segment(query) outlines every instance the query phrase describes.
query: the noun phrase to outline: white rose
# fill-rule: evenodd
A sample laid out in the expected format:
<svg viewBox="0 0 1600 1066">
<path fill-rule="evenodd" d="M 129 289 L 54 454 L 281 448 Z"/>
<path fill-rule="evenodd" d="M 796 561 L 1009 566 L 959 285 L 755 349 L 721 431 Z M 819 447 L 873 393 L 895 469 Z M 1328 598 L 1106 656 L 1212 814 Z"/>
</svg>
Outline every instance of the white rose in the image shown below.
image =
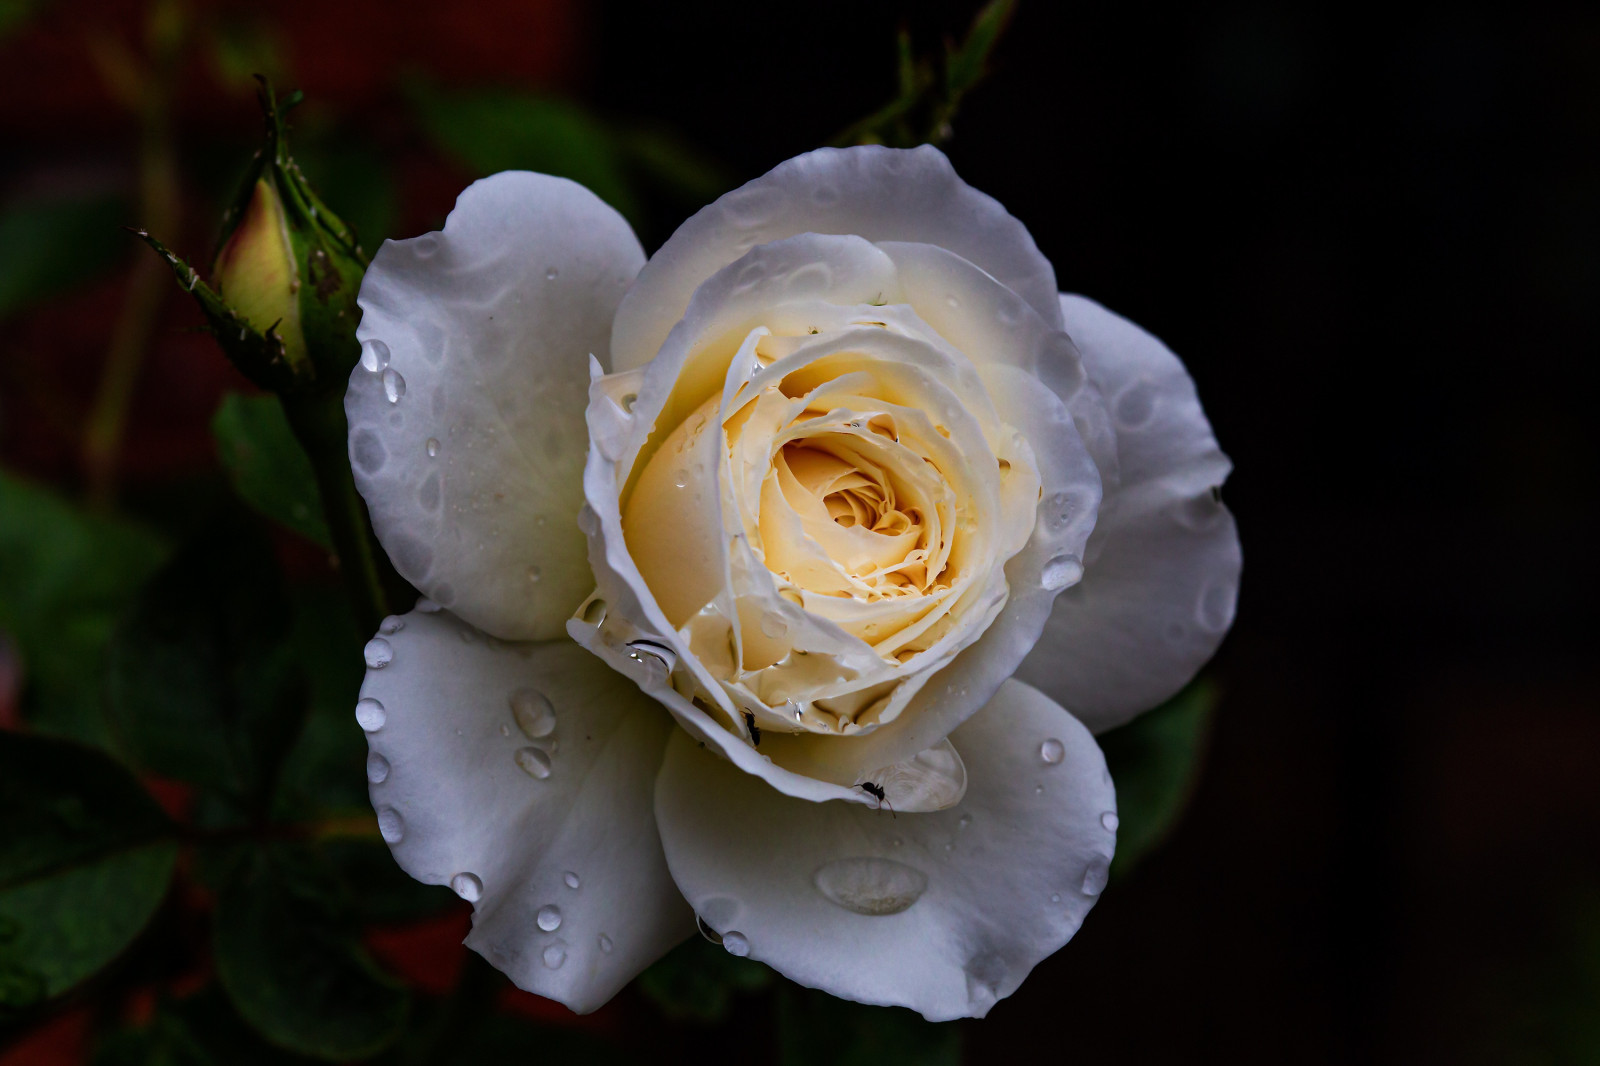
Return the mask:
<svg viewBox="0 0 1600 1066">
<path fill-rule="evenodd" d="M 361 287 L 363 357 L 347 392 L 351 460 L 379 536 L 400 572 L 430 598 L 372 640 L 358 718 L 369 734 L 372 799 L 398 862 L 420 881 L 449 884 L 476 905 L 470 945 L 524 988 L 589 1011 L 702 921 L 731 949 L 840 997 L 911 1007 L 933 1020 L 982 1015 L 1073 934 L 1103 887 L 1117 828 L 1113 787 L 1093 736 L 1172 695 L 1213 652 L 1232 619 L 1241 559 L 1233 521 L 1214 493 L 1229 472 L 1180 361 L 1156 339 L 1083 297 L 1058 296 L 1053 271 L 1019 221 L 959 180 L 941 152 L 864 148 L 810 152 L 727 195 L 689 220 L 647 263 L 626 222 L 579 185 L 539 174 L 503 173 L 466 189 L 442 232 L 383 246 Z"/>
</svg>

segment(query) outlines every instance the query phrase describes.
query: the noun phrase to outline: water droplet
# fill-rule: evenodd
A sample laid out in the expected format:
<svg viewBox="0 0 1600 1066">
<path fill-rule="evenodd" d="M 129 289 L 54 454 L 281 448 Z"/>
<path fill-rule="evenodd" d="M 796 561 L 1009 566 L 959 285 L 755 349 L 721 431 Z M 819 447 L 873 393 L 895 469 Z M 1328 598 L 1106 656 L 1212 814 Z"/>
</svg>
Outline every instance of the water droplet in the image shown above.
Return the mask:
<svg viewBox="0 0 1600 1066">
<path fill-rule="evenodd" d="M 399 372 L 390 367 L 383 371 L 382 380 L 385 396 L 391 404 L 397 403 L 399 399 L 405 395 L 406 389 L 406 382 Z"/>
<path fill-rule="evenodd" d="M 1061 902 L 1061 897 L 1059 893 L 1052 893 L 1049 898 L 1051 903 L 1058 904 Z"/>
<path fill-rule="evenodd" d="M 368 732 L 374 732 L 382 728 L 386 720 L 386 710 L 383 704 L 375 698 L 363 698 L 358 701 L 355 708 L 355 716 L 362 729 Z"/>
<path fill-rule="evenodd" d="M 1118 829 L 1120 822 L 1118 815 L 1114 812 L 1107 811 L 1103 813 L 1100 818 L 1103 828 L 1110 832 L 1114 832 Z"/>
<path fill-rule="evenodd" d="M 429 457 L 436 457 L 440 449 L 440 442 L 435 438 L 430 437 L 425 444 L 426 452 Z"/>
<path fill-rule="evenodd" d="M 1049 591 L 1058 591 L 1079 581 L 1083 575 L 1083 567 L 1077 556 L 1070 554 L 1063 554 L 1048 561 L 1042 569 L 1040 579 L 1042 587 Z"/>
<path fill-rule="evenodd" d="M 378 823 L 382 839 L 389 844 L 396 844 L 402 840 L 404 833 L 404 820 L 398 811 L 391 807 L 383 807 L 378 812 Z"/>
<path fill-rule="evenodd" d="M 545 278 L 548 280 L 553 280 L 558 277 L 559 273 L 558 269 L 552 266 L 547 269 L 545 273 Z"/>
<path fill-rule="evenodd" d="M 1087 866 L 1081 888 L 1084 895 L 1097 896 L 1105 887 L 1108 879 L 1109 867 L 1107 860 L 1100 858 L 1096 858 Z"/>
<path fill-rule="evenodd" d="M 378 670 L 386 667 L 393 661 L 393 649 L 389 642 L 381 637 L 375 637 L 365 644 L 363 653 L 366 665 L 371 669 Z"/>
<path fill-rule="evenodd" d="M 369 372 L 378 373 L 388 368 L 391 355 L 390 350 L 386 344 L 379 340 L 370 340 L 363 343 L 361 354 L 361 364 Z"/>
<path fill-rule="evenodd" d="M 1045 790 L 1043 785 L 1041 784 L 1035 786 L 1035 794 L 1040 795 L 1044 794 Z"/>
<path fill-rule="evenodd" d="M 386 635 L 391 635 L 405 629 L 405 623 L 403 619 L 397 616 L 389 616 L 380 623 L 379 632 Z"/>
<path fill-rule="evenodd" d="M 390 770 L 390 764 L 382 755 L 376 752 L 370 752 L 366 764 L 366 774 L 370 783 L 379 784 L 386 780 Z"/>
<path fill-rule="evenodd" d="M 542 577 L 542 570 L 540 566 L 536 565 L 529 565 L 526 569 L 526 576 L 528 581 L 534 584 L 538 583 Z"/>
<path fill-rule="evenodd" d="M 647 687 L 654 687 L 665 684 L 676 664 L 677 656 L 671 649 L 651 641 L 635 641 L 627 644 L 628 658 L 639 664 L 643 668 L 645 675 L 644 682 Z"/>
<path fill-rule="evenodd" d="M 1147 383 L 1141 381 L 1134 384 L 1121 394 L 1115 402 L 1114 411 L 1117 421 L 1124 427 L 1133 428 L 1144 424 L 1150 419 L 1153 413 L 1156 398 L 1153 388 Z"/>
<path fill-rule="evenodd" d="M 972 823 L 972 816 L 969 814 L 962 814 L 958 820 L 958 828 L 963 829 L 967 828 Z"/>
<path fill-rule="evenodd" d="M 598 945 L 602 953 L 609 954 L 613 951 L 614 945 L 612 940 L 608 935 L 601 933 L 598 938 Z"/>
<path fill-rule="evenodd" d="M 548 968 L 553 970 L 558 969 L 563 965 L 567 958 L 566 946 L 563 941 L 556 940 L 546 946 L 541 953 L 542 962 Z"/>
<path fill-rule="evenodd" d="M 774 610 L 763 613 L 760 620 L 760 629 L 763 634 L 772 639 L 781 639 L 788 633 L 788 623 L 780 612 Z"/>
<path fill-rule="evenodd" d="M 518 750 L 513 757 L 519 768 L 533 778 L 542 780 L 548 778 L 551 773 L 551 761 L 549 755 L 542 750 L 532 747 L 525 747 Z"/>
<path fill-rule="evenodd" d="M 1065 746 L 1059 739 L 1049 738 L 1042 743 L 1039 750 L 1042 761 L 1049 765 L 1056 765 L 1062 762 L 1065 756 Z"/>
<path fill-rule="evenodd" d="M 503 723 L 499 727 L 499 732 L 502 737 L 510 737 L 510 727 Z"/>
<path fill-rule="evenodd" d="M 729 954 L 742 958 L 748 956 L 750 949 L 748 939 L 741 933 L 737 931 L 730 931 L 722 935 L 722 945 Z"/>
<path fill-rule="evenodd" d="M 474 874 L 469 872 L 462 872 L 453 876 L 450 882 L 450 887 L 459 897 L 468 902 L 476 902 L 481 898 L 482 890 L 481 880 Z"/>
<path fill-rule="evenodd" d="M 553 932 L 561 926 L 562 918 L 559 908 L 554 905 L 545 905 L 538 910 L 536 917 L 536 922 L 540 930 L 547 932 Z"/>
<path fill-rule="evenodd" d="M 519 729 L 531 740 L 545 737 L 555 730 L 556 716 L 550 700 L 539 691 L 529 688 L 515 690 L 510 696 L 509 703 L 513 717 Z"/>
<path fill-rule="evenodd" d="M 675 487 L 681 489 L 686 487 L 688 480 L 688 472 L 682 468 L 674 472 L 673 481 Z"/>
<path fill-rule="evenodd" d="M 576 890 L 580 887 L 581 880 L 578 874 L 569 870 L 563 873 L 563 881 L 569 889 Z"/>
<path fill-rule="evenodd" d="M 832 861 L 817 869 L 812 880 L 823 896 L 840 907 L 858 914 L 873 916 L 902 913 L 916 903 L 927 887 L 928 879 L 922 871 L 895 860 L 873 857 L 857 857 Z"/>
</svg>

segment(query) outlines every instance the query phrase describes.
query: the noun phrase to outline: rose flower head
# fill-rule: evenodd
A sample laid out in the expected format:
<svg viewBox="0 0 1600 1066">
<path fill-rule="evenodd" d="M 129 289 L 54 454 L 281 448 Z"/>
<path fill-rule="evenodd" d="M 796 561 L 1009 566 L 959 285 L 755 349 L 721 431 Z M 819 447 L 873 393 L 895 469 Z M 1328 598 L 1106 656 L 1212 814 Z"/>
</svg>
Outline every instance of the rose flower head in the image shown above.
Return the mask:
<svg viewBox="0 0 1600 1066">
<path fill-rule="evenodd" d="M 647 261 L 624 219 L 578 184 L 541 174 L 504 172 L 468 187 L 441 232 L 383 245 L 361 287 L 363 353 L 346 395 L 352 469 L 394 566 L 427 597 L 372 638 L 357 716 L 370 738 L 368 775 L 381 829 L 403 869 L 475 903 L 470 945 L 524 988 L 588 1011 L 702 923 L 732 952 L 762 961 L 798 982 L 861 1002 L 907 1006 L 934 1020 L 983 1015 L 1074 934 L 1104 886 L 1118 827 L 1114 787 L 1093 737 L 1174 695 L 1212 654 L 1232 621 L 1241 561 L 1235 524 L 1216 493 L 1229 471 L 1182 364 L 1159 340 L 1088 299 L 1058 293 L 1053 269 L 1016 218 L 960 180 L 939 150 L 868 146 L 800 155 L 701 210 Z"/>
</svg>

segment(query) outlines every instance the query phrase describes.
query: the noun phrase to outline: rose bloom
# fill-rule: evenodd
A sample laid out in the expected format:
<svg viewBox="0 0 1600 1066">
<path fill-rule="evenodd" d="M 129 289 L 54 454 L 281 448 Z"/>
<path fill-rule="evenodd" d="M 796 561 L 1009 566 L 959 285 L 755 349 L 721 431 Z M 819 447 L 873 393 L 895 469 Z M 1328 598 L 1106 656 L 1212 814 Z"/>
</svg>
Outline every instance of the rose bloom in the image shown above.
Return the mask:
<svg viewBox="0 0 1600 1066">
<path fill-rule="evenodd" d="M 856 1001 L 907 1006 L 934 1020 L 983 1015 L 1074 934 L 1104 886 L 1118 828 L 1114 787 L 1093 737 L 1173 695 L 1211 655 L 1232 621 L 1241 560 L 1234 522 L 1216 494 L 1229 470 L 1180 361 L 1157 339 L 1090 300 L 1058 293 L 1054 272 L 1020 222 L 960 180 L 939 150 L 864 147 L 798 156 L 697 213 L 648 262 L 625 220 L 580 185 L 543 174 L 504 172 L 467 188 L 442 231 L 382 246 L 361 286 L 363 356 L 347 391 L 351 463 L 382 545 L 425 598 L 372 639 L 357 717 L 369 738 L 368 778 L 380 828 L 402 868 L 422 882 L 448 884 L 476 908 L 468 944 L 525 989 L 591 1011 L 696 927 L 797 981 Z"/>
</svg>

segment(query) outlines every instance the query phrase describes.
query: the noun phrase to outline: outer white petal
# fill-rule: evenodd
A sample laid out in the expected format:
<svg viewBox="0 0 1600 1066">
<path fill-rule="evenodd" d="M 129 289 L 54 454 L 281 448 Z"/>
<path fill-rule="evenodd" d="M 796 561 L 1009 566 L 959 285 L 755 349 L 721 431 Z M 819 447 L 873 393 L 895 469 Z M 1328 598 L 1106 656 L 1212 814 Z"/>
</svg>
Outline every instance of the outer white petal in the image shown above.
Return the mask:
<svg viewBox="0 0 1600 1066">
<path fill-rule="evenodd" d="M 1160 341 L 1131 322 L 1080 296 L 1061 296 L 1067 329 L 1078 344 L 1091 378 L 1105 396 L 1116 431 L 1120 485 L 1106 496 L 1090 545 L 1090 564 L 1082 581 L 1059 597 L 1037 647 L 1016 675 L 1058 699 L 1097 733 L 1119 725 L 1176 693 L 1213 654 L 1233 621 L 1242 560 L 1236 525 L 1215 494 L 1232 467 L 1220 449 L 1181 361 Z"/>
<path fill-rule="evenodd" d="M 960 805 L 937 813 L 898 816 L 845 803 L 809 803 L 782 795 L 675 734 L 656 789 L 657 815 L 671 873 L 697 912 L 729 941 L 798 982 L 861 1002 L 908 1006 L 933 1021 L 984 1015 L 996 1001 L 1012 993 L 1036 964 L 1071 939 L 1104 886 L 1115 841 L 1115 795 L 1102 755 L 1086 729 L 1052 701 L 1025 685 L 1013 681 L 951 738 L 967 764 L 968 788 Z"/>
<path fill-rule="evenodd" d="M 694 927 L 666 869 L 654 818 L 651 791 L 673 720 L 588 652 L 565 640 L 537 645 L 501 643 L 442 611 L 389 619 L 367 650 L 368 669 L 356 715 L 369 736 L 368 776 L 381 830 L 403 870 L 424 883 L 447 884 L 475 903 L 473 928 L 465 942 L 522 987 L 583 1012 L 595 1009 Z"/>
<path fill-rule="evenodd" d="M 461 194 L 442 231 L 382 246 L 366 275 L 361 289 L 363 360 L 353 371 L 346 398 L 352 468 L 379 538 L 401 574 L 428 596 L 488 631 L 508 639 L 546 639 L 562 635 L 565 620 L 592 588 L 576 516 L 582 501 L 582 471 L 588 443 L 584 420 L 590 354 L 606 359 L 611 315 L 644 259 L 637 241 L 622 217 L 579 184 L 545 175 L 509 171 L 477 182 Z"/>
<path fill-rule="evenodd" d="M 685 222 L 652 258 L 618 310 L 611 345 L 618 371 L 640 366 L 654 357 L 701 282 L 757 245 L 802 233 L 854 234 L 876 241 L 911 241 L 939 245 L 972 261 L 1023 297 L 1050 325 L 1060 327 L 1054 271 L 1022 224 L 992 198 L 971 188 L 956 175 L 947 158 L 931 145 L 909 150 L 865 146 L 843 149 L 821 149 L 793 158 L 716 201 Z"/>
</svg>

